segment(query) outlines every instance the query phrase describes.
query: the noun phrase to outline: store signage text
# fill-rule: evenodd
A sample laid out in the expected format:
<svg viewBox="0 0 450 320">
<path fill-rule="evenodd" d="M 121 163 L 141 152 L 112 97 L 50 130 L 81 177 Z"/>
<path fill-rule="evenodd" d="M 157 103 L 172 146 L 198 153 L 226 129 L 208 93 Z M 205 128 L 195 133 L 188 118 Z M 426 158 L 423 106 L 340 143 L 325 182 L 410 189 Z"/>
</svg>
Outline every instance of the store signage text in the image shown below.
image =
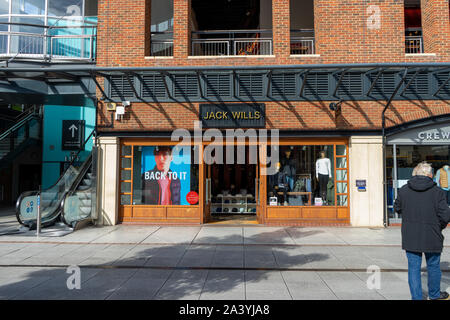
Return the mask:
<svg viewBox="0 0 450 320">
<path fill-rule="evenodd" d="M 220 120 L 224 119 L 247 120 L 257 120 L 261 119 L 261 112 L 257 111 L 253 112 L 231 112 L 231 115 L 229 112 L 225 112 L 221 111 L 223 112 L 207 112 L 206 116 L 203 117 L 204 120 Z"/>
<path fill-rule="evenodd" d="M 442 132 L 422 132 L 418 133 L 418 138 L 421 140 L 446 140 L 450 139 L 450 132 L 440 131 Z"/>
<path fill-rule="evenodd" d="M 199 119 L 202 123 L 203 127 L 208 128 L 265 128 L 265 105 L 256 103 L 235 103 L 233 104 L 201 104 L 200 107 Z"/>
</svg>

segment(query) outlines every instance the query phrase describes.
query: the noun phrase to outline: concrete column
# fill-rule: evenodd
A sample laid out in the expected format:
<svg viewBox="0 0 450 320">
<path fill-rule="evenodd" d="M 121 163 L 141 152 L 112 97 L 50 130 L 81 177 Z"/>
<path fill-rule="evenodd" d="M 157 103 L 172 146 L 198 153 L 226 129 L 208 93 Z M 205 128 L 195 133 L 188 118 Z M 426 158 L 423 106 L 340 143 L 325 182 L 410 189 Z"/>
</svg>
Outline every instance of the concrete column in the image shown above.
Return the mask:
<svg viewBox="0 0 450 320">
<path fill-rule="evenodd" d="M 383 161 L 382 136 L 355 136 L 350 139 L 349 151 L 350 205 L 350 215 L 351 225 L 357 227 L 383 227 Z M 356 187 L 356 180 L 367 180 L 367 192 L 359 192 Z"/>
<path fill-rule="evenodd" d="M 97 199 L 98 225 L 116 225 L 118 222 L 119 194 L 119 189 L 120 173 L 119 169 L 120 165 L 120 148 L 119 139 L 116 137 L 99 137 L 98 162 L 98 180 Z"/>
</svg>

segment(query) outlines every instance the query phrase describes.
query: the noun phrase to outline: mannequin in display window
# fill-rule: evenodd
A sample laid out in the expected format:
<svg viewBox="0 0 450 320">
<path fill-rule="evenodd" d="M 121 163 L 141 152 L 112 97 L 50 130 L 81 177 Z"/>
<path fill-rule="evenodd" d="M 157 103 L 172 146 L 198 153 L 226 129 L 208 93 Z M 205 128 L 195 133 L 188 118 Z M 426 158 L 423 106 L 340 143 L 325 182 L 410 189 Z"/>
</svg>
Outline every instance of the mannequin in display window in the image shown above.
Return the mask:
<svg viewBox="0 0 450 320">
<path fill-rule="evenodd" d="M 281 163 L 277 163 L 276 167 L 276 171 L 278 171 L 273 175 L 269 176 L 269 183 L 273 196 L 277 197 L 279 199 L 278 203 L 281 204 L 287 205 L 288 180 L 287 179 L 286 174 L 282 171 L 280 171 L 281 167 Z M 283 194 L 283 198 L 281 201 L 278 192 L 282 192 Z"/>
<path fill-rule="evenodd" d="M 326 158 L 326 156 L 325 151 L 322 151 L 319 153 L 320 157 L 316 162 L 316 179 L 318 180 L 319 184 L 319 193 L 324 203 L 328 202 L 327 201 L 327 189 L 328 181 L 332 178 L 331 167 L 331 163 L 330 159 Z"/>
<path fill-rule="evenodd" d="M 447 202 L 450 206 L 450 167 L 449 165 L 445 165 L 437 171 L 436 175 L 435 180 L 438 186 L 445 191 L 446 191 L 447 198 Z"/>
</svg>

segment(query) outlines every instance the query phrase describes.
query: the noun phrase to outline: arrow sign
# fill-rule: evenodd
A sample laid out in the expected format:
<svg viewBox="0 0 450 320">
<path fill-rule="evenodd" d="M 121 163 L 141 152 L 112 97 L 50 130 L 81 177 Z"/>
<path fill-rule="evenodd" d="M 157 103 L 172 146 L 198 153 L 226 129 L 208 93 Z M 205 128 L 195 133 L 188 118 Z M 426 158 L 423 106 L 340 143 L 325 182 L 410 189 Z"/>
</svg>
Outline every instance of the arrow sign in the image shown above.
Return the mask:
<svg viewBox="0 0 450 320">
<path fill-rule="evenodd" d="M 74 125 L 76 124 L 73 124 L 69 129 L 69 131 L 72 131 L 72 138 L 76 137 L 75 136 L 75 131 L 79 129 Z"/>
<path fill-rule="evenodd" d="M 84 140 L 85 122 L 84 120 L 62 120 L 62 150 L 69 150 L 73 151 L 78 150 L 83 147 Z"/>
</svg>

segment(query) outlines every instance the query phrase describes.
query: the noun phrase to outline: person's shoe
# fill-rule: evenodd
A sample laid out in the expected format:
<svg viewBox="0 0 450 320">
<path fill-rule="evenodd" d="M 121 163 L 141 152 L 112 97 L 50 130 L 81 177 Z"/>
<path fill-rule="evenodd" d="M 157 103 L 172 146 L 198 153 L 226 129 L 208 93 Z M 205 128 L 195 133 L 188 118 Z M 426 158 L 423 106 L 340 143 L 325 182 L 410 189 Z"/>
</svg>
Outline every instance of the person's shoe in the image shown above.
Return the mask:
<svg viewBox="0 0 450 320">
<path fill-rule="evenodd" d="M 440 297 L 436 299 L 428 299 L 431 300 L 450 300 L 450 297 L 448 293 L 446 292 L 441 292 Z"/>
</svg>

